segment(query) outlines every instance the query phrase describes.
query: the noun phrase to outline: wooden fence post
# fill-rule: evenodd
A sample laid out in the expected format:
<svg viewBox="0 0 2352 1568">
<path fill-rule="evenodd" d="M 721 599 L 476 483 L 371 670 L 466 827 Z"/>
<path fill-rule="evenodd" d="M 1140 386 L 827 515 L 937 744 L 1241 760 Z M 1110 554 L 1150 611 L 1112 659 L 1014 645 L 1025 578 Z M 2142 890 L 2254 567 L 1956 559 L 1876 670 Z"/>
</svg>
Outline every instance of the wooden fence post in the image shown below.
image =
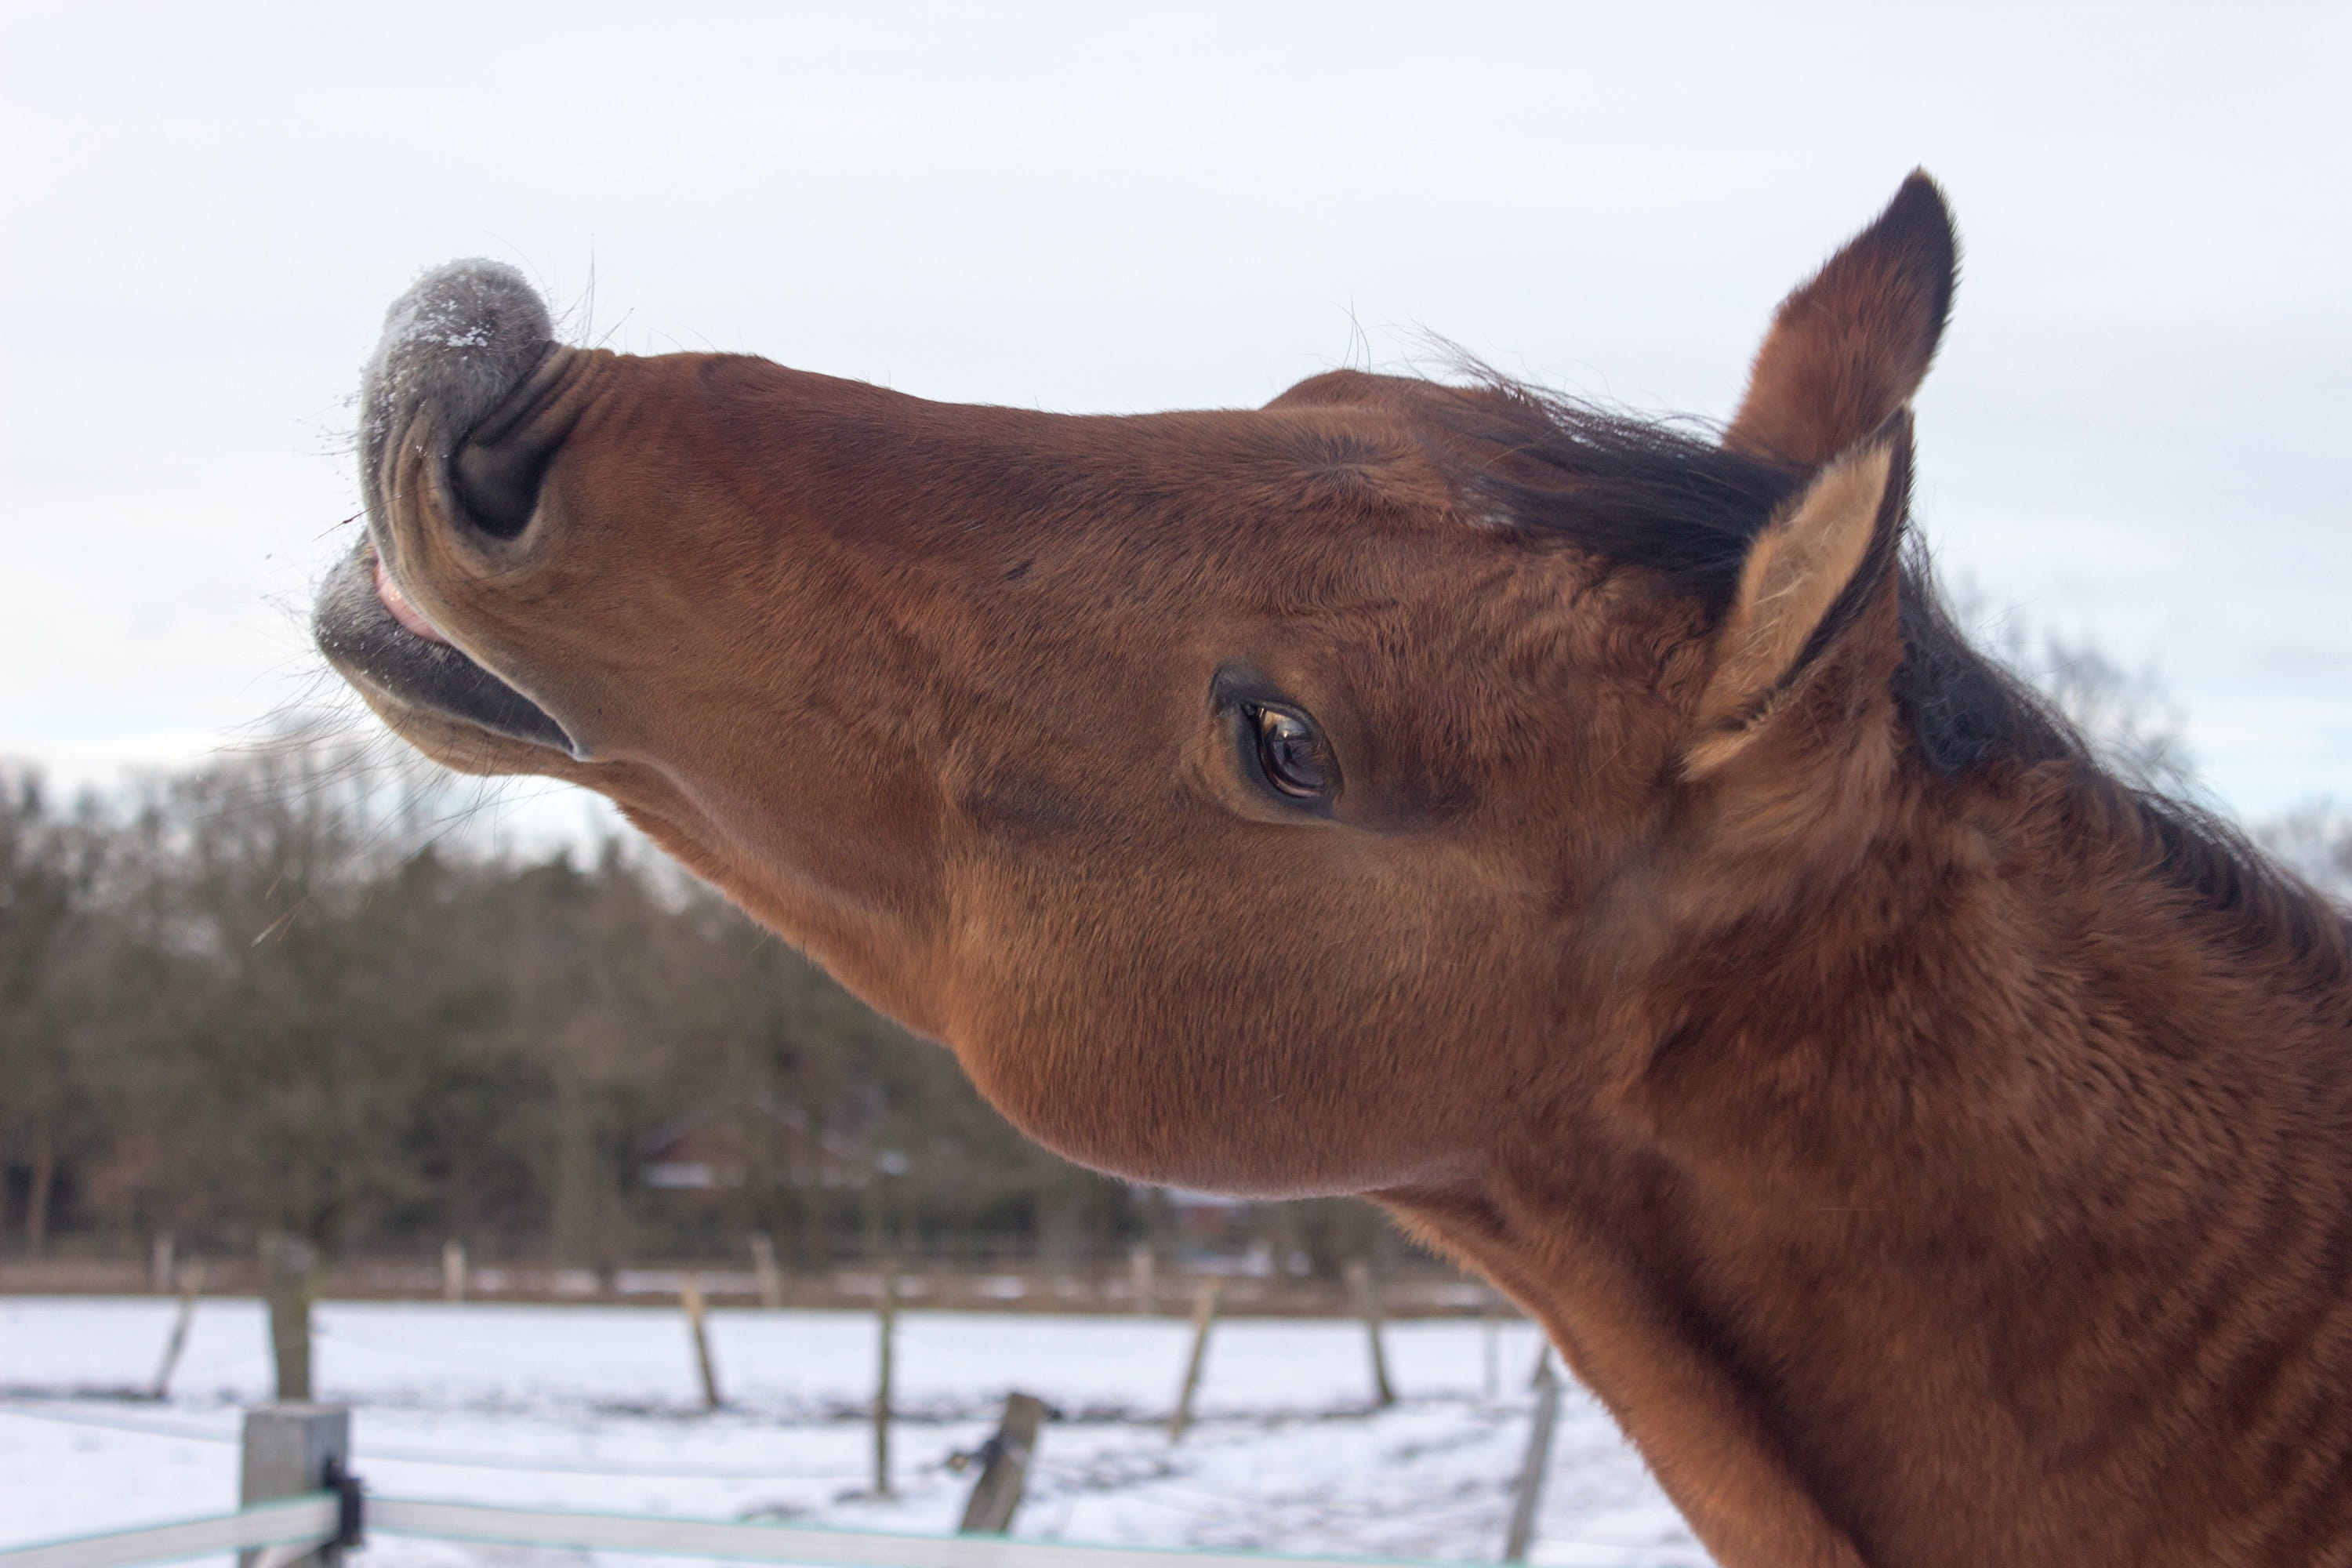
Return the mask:
<svg viewBox="0 0 2352 1568">
<path fill-rule="evenodd" d="M 268 1304 L 278 1401 L 284 1403 L 307 1403 L 311 1395 L 311 1311 L 318 1260 L 316 1251 L 301 1237 L 285 1233 L 275 1233 L 263 1243 L 264 1290 Z"/>
<path fill-rule="evenodd" d="M 1213 1277 L 1202 1281 L 1196 1295 L 1192 1321 L 1192 1342 L 1177 1404 L 1169 1426 L 1169 1440 L 1171 1446 L 1181 1440 L 1191 1424 L 1193 1401 L 1202 1374 L 1211 1331 L 1217 1315 L 1224 1282 L 1223 1277 Z"/>
<path fill-rule="evenodd" d="M 774 1310 L 783 1307 L 783 1282 L 776 1248 L 771 1237 L 763 1232 L 752 1232 L 750 1241 L 760 1301 L 763 1309 Z"/>
<path fill-rule="evenodd" d="M 882 1293 L 877 1316 L 879 1343 L 878 1350 L 877 1388 L 874 1408 L 875 1497 L 887 1498 L 893 1495 L 890 1483 L 890 1426 L 893 1392 L 894 1350 L 898 1281 L 896 1265 L 886 1266 L 882 1278 Z"/>
<path fill-rule="evenodd" d="M 160 1401 L 166 1396 L 170 1381 L 183 1354 L 191 1325 L 196 1300 L 201 1291 L 205 1266 L 199 1260 L 187 1265 L 182 1269 L 181 1292 L 177 1312 L 155 1377 L 150 1390 L 149 1398 Z"/>
<path fill-rule="evenodd" d="M 1156 1305 L 1155 1262 L 1152 1247 L 1147 1243 L 1138 1243 L 1131 1247 L 1129 1261 L 1130 1282 L 1134 1310 L 1141 1316 L 1154 1312 Z"/>
<path fill-rule="evenodd" d="M 1525 1563 L 1532 1541 L 1536 1517 L 1545 1482 L 1560 1397 L 1560 1382 L 1553 1372 L 1549 1347 L 1538 1363 L 1536 1380 L 1537 1399 L 1528 1447 L 1515 1491 L 1514 1501 L 1501 1561 L 1507 1563 Z"/>
<path fill-rule="evenodd" d="M 1008 1532 L 1025 1489 L 1026 1472 L 1037 1442 L 1045 1410 L 1043 1401 L 1017 1391 L 1009 1395 L 999 1428 L 981 1450 L 982 1472 L 971 1491 L 959 1529 L 961 1532 Z"/>
<path fill-rule="evenodd" d="M 445 1301 L 457 1302 L 464 1300 L 468 1294 L 469 1271 L 467 1247 L 462 1241 L 453 1237 L 445 1240 L 441 1253 L 442 1293 Z"/>
<path fill-rule="evenodd" d="M 721 1407 L 722 1401 L 716 1376 L 707 1330 L 705 1300 L 698 1279 L 690 1270 L 681 1277 L 680 1300 L 689 1327 L 706 1410 L 716 1411 Z"/>
<path fill-rule="evenodd" d="M 1396 1403 L 1385 1363 L 1382 1310 L 1378 1286 L 1365 1259 L 1350 1259 L 1344 1270 L 1367 1331 L 1374 1407 L 1385 1408 Z"/>
<path fill-rule="evenodd" d="M 242 1507 L 311 1493 L 337 1486 L 347 1472 L 350 1455 L 348 1408 L 301 1404 L 282 1404 L 249 1409 L 244 1416 L 239 1500 Z M 331 1545 L 288 1561 L 278 1556 L 283 1549 L 253 1549 L 239 1554 L 239 1568 L 255 1568 L 267 1555 L 275 1568 L 334 1568 L 343 1553 Z"/>
</svg>

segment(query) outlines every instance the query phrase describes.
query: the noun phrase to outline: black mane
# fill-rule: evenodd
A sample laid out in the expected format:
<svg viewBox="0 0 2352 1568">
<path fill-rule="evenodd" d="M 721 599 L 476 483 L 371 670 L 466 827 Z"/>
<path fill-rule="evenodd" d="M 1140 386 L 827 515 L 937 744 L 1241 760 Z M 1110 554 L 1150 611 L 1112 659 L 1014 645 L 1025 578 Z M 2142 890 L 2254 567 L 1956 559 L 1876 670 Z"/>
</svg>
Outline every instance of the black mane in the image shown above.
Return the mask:
<svg viewBox="0 0 2352 1568">
<path fill-rule="evenodd" d="M 1650 420 L 1544 393 L 1468 364 L 1474 385 L 1432 402 L 1431 415 L 1455 481 L 1492 523 L 1536 541 L 1559 541 L 1655 575 L 1666 591 L 1696 598 L 1714 616 L 1727 610 L 1751 542 L 1810 476 L 1806 470 L 1724 448 L 1717 428 L 1699 420 Z M 1937 589 L 1927 548 L 1906 516 L 1899 556 L 1900 629 L 1906 650 L 1893 689 L 1922 763 L 1936 775 L 1955 776 L 1989 764 L 2069 763 L 2075 809 L 2121 825 L 2137 836 L 2150 868 L 2233 922 L 2248 942 L 2274 941 L 2341 966 L 2352 925 L 2344 910 L 2273 861 L 2215 812 L 2114 775 L 2072 723 L 2023 679 L 1969 643 Z"/>
<path fill-rule="evenodd" d="M 1753 539 L 1810 476 L 1803 469 L 1723 447 L 1714 428 L 1698 421 L 1646 419 L 1541 393 L 1487 374 L 1469 397 L 1446 402 L 1440 417 L 1455 441 L 1458 475 L 1498 523 L 1531 538 L 1560 541 L 1655 575 L 1668 591 L 1700 600 L 1713 616 L 1727 609 Z M 2063 758 L 2088 761 L 2088 748 L 2030 686 L 1972 647 L 1941 600 L 1923 543 L 1906 521 L 1899 572 L 1905 658 L 1894 687 L 1923 763 L 1938 774 L 1952 774 L 1997 758 L 2027 763 Z"/>
</svg>

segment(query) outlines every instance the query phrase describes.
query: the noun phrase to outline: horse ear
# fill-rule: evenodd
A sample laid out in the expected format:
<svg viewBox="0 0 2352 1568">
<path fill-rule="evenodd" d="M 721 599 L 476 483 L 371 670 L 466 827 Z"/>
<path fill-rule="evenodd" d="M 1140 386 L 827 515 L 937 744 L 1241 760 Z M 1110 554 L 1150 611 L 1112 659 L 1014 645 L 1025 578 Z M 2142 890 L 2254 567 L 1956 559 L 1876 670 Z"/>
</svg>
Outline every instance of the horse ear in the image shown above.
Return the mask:
<svg viewBox="0 0 2352 1568">
<path fill-rule="evenodd" d="M 1900 409 L 1872 437 L 1822 469 L 1755 539 L 1746 558 L 1733 603 L 1717 635 L 1717 660 L 1698 707 L 1699 738 L 1685 755 L 1685 777 L 1705 778 L 1745 749 L 1839 632 L 1856 618 L 1874 590 L 1891 578 L 1909 488 L 1910 416 Z"/>
<path fill-rule="evenodd" d="M 1883 214 L 1782 302 L 1754 363 L 1746 396 L 1724 439 L 1728 447 L 1810 468 L 1824 463 L 1868 436 L 1914 395 L 1934 356 L 1948 316 L 1957 269 L 1957 240 L 1943 195 L 1923 170 L 1906 179 Z"/>
</svg>

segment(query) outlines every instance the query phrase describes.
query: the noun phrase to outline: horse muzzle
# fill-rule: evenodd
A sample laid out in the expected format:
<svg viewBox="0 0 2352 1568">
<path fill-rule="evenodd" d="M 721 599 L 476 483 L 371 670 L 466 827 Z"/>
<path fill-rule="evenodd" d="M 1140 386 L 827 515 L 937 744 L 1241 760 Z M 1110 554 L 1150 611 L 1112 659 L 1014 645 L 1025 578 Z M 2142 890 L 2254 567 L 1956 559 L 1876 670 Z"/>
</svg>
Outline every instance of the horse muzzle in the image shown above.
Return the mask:
<svg viewBox="0 0 2352 1568">
<path fill-rule="evenodd" d="M 541 477 L 577 414 L 578 400 L 564 398 L 571 352 L 557 343 L 546 305 L 516 270 L 497 262 L 468 259 L 427 272 L 387 313 L 383 335 L 362 379 L 359 443 L 368 536 L 321 585 L 312 618 L 315 641 L 332 665 L 378 707 L 414 708 L 495 735 L 577 755 L 572 736 L 532 699 L 493 670 L 463 628 L 445 631 L 435 582 L 513 569 L 533 550 L 530 529 Z"/>
</svg>

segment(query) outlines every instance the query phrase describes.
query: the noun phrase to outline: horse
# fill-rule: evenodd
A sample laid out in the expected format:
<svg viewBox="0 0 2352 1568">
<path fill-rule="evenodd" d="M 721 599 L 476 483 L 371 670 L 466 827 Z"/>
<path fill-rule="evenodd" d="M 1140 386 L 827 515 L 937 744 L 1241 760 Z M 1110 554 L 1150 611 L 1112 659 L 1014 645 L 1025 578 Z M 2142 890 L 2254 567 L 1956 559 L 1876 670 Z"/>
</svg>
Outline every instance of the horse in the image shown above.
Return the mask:
<svg viewBox="0 0 2352 1568">
<path fill-rule="evenodd" d="M 1319 374 L 1258 408 L 1096 417 L 940 403 L 736 354 L 628 355 L 559 344 L 545 304 L 511 268 L 475 260 L 428 272 L 393 309 L 362 385 L 364 538 L 320 590 L 317 643 L 394 731 L 453 769 L 578 783 L 879 1009 L 950 1048 L 982 1093 L 1039 1143 L 1120 1177 L 1256 1197 L 1362 1194 L 1531 1312 L 1726 1568 L 2352 1563 L 2352 940 L 2346 915 L 2209 816 L 2113 777 L 2071 729 L 1955 626 L 1910 522 L 1914 397 L 1945 330 L 1958 252 L 1946 200 L 1924 172 L 1777 309 L 1729 422 L 1647 421 L 1496 377 Z"/>
</svg>

